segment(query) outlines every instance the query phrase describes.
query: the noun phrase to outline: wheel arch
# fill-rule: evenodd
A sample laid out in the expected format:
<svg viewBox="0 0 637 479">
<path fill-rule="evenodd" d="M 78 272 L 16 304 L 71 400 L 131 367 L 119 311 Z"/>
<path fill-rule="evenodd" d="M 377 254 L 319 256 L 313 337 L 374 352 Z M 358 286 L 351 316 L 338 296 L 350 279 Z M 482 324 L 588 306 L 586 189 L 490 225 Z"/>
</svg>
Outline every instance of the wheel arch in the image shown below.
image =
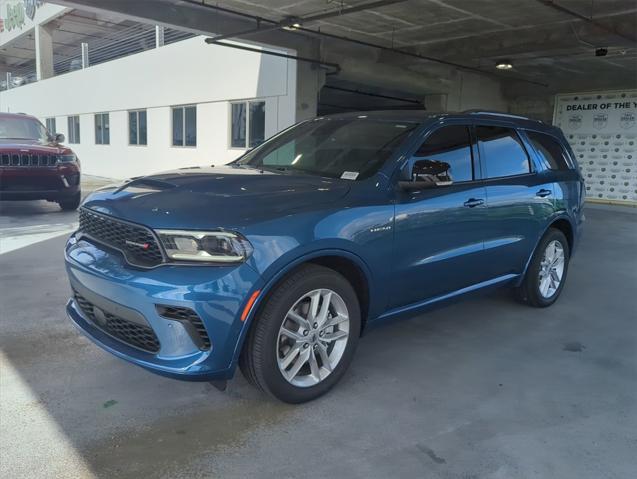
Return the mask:
<svg viewBox="0 0 637 479">
<path fill-rule="evenodd" d="M 332 249 L 314 251 L 290 262 L 265 283 L 261 290 L 246 319 L 236 346 L 233 358 L 233 365 L 235 367 L 245 343 L 245 340 L 255 318 L 276 286 L 283 280 L 299 268 L 307 264 L 317 264 L 333 270 L 344 276 L 351 284 L 357 295 L 361 311 L 361 335 L 365 328 L 371 307 L 372 287 L 370 270 L 363 260 L 357 255 L 346 250 Z"/>
<path fill-rule="evenodd" d="M 575 234 L 573 225 L 571 219 L 565 215 L 561 215 L 554 218 L 550 221 L 536 240 L 532 250 L 526 261 L 523 273 L 520 277 L 519 284 L 523 281 L 539 243 L 541 240 L 551 228 L 557 229 L 563 233 L 567 240 L 569 248 L 569 252 L 572 252 L 575 239 L 574 234 Z"/>
<path fill-rule="evenodd" d="M 573 250 L 574 242 L 574 231 L 573 226 L 570 220 L 566 217 L 561 217 L 556 219 L 547 227 L 542 236 L 549 230 L 547 229 L 554 228 L 560 230 L 565 236 L 568 242 L 569 252 Z"/>
</svg>

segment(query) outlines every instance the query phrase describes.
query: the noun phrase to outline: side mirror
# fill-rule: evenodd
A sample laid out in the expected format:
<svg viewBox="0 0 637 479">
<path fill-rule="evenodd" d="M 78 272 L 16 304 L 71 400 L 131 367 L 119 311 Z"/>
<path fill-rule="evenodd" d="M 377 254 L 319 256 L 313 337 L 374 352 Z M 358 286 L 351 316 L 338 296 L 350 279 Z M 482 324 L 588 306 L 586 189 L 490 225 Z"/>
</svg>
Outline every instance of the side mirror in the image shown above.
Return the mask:
<svg viewBox="0 0 637 479">
<path fill-rule="evenodd" d="M 410 181 L 399 181 L 399 186 L 403 189 L 408 191 L 451 185 L 453 182 L 449 173 L 450 166 L 448 163 L 434 160 L 425 160 L 416 160 L 411 167 Z"/>
<path fill-rule="evenodd" d="M 65 137 L 64 134 L 58 133 L 57 132 L 54 136 L 54 139 L 55 143 L 62 143 L 65 141 Z"/>
</svg>

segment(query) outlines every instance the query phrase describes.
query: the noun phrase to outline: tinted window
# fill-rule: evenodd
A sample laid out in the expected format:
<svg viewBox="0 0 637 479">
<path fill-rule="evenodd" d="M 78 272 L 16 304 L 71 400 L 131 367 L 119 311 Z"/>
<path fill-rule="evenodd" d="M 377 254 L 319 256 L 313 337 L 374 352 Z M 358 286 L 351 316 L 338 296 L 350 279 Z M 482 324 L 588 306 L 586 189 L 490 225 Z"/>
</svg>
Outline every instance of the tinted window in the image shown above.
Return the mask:
<svg viewBox="0 0 637 479">
<path fill-rule="evenodd" d="M 173 107 L 172 111 L 173 121 L 173 146 L 196 146 L 197 136 L 196 106 L 189 106 L 185 107 Z M 144 128 L 145 126 L 145 115 L 144 117 Z"/>
<path fill-rule="evenodd" d="M 184 108 L 179 107 L 173 108 L 172 112 L 173 120 L 172 118 L 173 126 L 173 137 L 172 142 L 173 146 L 183 146 L 183 129 L 184 123 L 183 118 Z"/>
<path fill-rule="evenodd" d="M 143 145 L 147 145 L 147 114 L 146 110 L 138 111 L 138 120 L 139 136 L 139 140 L 138 144 Z"/>
<path fill-rule="evenodd" d="M 282 172 L 291 171 L 321 176 L 354 180 L 364 179 L 375 173 L 396 150 L 413 130 L 417 124 L 407 122 L 379 121 L 368 119 L 330 119 L 326 118 L 304 122 L 271 139 L 248 153 L 238 160 L 238 164 Z"/>
<path fill-rule="evenodd" d="M 48 135 L 46 130 L 40 122 L 30 117 L 5 117 L 0 119 L 0 139 L 33 139 L 43 143 L 48 141 Z"/>
<path fill-rule="evenodd" d="M 548 168 L 555 170 L 565 170 L 569 169 L 567 155 L 565 151 L 558 141 L 548 135 L 536 132 L 526 131 L 527 134 L 531 142 L 543 159 Z"/>
<path fill-rule="evenodd" d="M 246 103 L 233 103 L 231 106 L 231 147 L 236 148 L 246 148 Z"/>
<path fill-rule="evenodd" d="M 134 145 L 147 145 L 146 118 L 146 110 L 141 110 L 139 111 L 129 111 L 129 144 Z"/>
<path fill-rule="evenodd" d="M 265 102 L 261 101 L 257 102 L 249 102 L 250 109 L 249 112 L 249 146 L 254 147 L 262 143 L 265 138 Z"/>
<path fill-rule="evenodd" d="M 50 134 L 51 133 L 53 136 L 56 132 L 56 119 L 54 118 L 47 118 L 46 121 L 46 127 Z"/>
<path fill-rule="evenodd" d="M 109 114 L 107 113 L 95 114 L 95 140 L 96 144 L 110 144 L 110 135 Z"/>
<path fill-rule="evenodd" d="M 138 145 L 138 131 L 137 112 L 129 112 L 129 144 L 134 145 Z"/>
<path fill-rule="evenodd" d="M 80 129 L 79 116 L 69 116 L 67 120 L 68 132 L 69 137 L 68 139 L 69 143 L 77 144 L 80 143 Z"/>
<path fill-rule="evenodd" d="M 478 139 L 481 145 L 481 150 L 485 158 L 486 171 L 489 178 L 503 177 L 530 173 L 530 168 L 529 159 L 519 137 L 515 131 L 509 128 L 496 126 L 478 126 L 476 129 Z"/>
<path fill-rule="evenodd" d="M 251 102 L 231 103 L 231 137 L 230 144 L 232 148 L 252 148 L 258 146 L 265 140 L 265 101 L 249 101 Z"/>
<path fill-rule="evenodd" d="M 185 107 L 185 123 L 184 127 L 185 131 L 185 146 L 196 146 L 197 135 L 196 134 L 197 127 L 196 114 L 196 106 Z"/>
<path fill-rule="evenodd" d="M 415 154 L 416 159 L 425 159 L 445 162 L 450 165 L 449 173 L 453 182 L 467 181 L 471 181 L 473 177 L 472 156 L 469 129 L 465 126 L 447 126 L 437 130 L 430 135 Z"/>
</svg>

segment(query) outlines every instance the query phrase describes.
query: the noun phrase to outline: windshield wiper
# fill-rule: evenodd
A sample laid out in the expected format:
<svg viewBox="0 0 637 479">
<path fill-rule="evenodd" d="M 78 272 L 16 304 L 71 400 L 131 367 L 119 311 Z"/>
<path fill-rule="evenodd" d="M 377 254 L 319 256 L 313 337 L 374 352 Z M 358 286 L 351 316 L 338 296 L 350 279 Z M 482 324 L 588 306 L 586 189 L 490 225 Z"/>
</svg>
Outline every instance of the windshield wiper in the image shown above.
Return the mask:
<svg viewBox="0 0 637 479">
<path fill-rule="evenodd" d="M 249 166 L 252 168 L 262 171 L 267 171 L 277 173 L 283 173 L 287 172 L 291 170 L 291 168 L 283 166 L 277 166 L 271 165 L 267 166 L 263 165 L 258 165 L 260 166 Z"/>
</svg>

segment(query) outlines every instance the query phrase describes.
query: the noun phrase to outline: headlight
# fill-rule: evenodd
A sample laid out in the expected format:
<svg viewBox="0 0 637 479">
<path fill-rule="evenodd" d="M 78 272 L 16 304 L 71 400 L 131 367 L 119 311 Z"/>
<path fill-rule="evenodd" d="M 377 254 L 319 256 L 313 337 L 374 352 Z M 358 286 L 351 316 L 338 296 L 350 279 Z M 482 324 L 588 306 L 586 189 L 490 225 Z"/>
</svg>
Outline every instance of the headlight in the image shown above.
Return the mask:
<svg viewBox="0 0 637 479">
<path fill-rule="evenodd" d="M 60 163 L 68 163 L 77 161 L 77 159 L 76 155 L 72 154 L 68 155 L 59 155 L 57 161 Z"/>
<path fill-rule="evenodd" d="M 169 258 L 174 260 L 183 261 L 234 263 L 244 261 L 249 257 L 253 250 L 249 242 L 242 236 L 236 233 L 223 231 L 213 231 L 209 232 L 174 230 L 156 230 Z"/>
</svg>

